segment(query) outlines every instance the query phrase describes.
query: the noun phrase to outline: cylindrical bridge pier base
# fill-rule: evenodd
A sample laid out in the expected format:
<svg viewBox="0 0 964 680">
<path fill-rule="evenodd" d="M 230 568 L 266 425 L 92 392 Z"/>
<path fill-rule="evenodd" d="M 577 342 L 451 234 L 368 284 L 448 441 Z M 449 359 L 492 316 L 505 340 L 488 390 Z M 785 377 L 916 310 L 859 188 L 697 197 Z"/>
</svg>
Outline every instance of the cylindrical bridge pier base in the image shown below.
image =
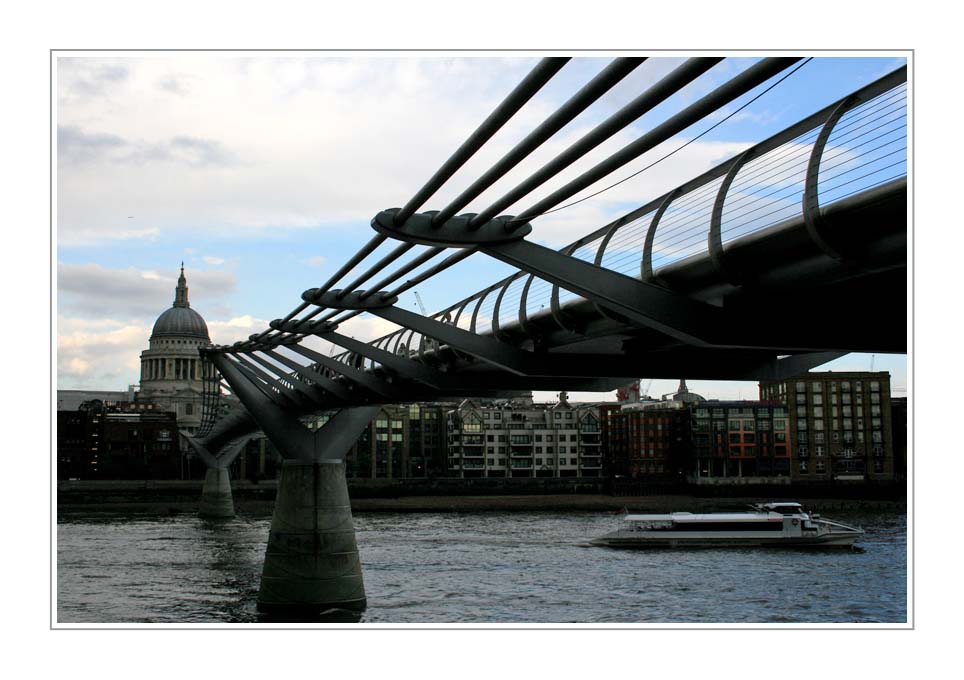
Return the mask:
<svg viewBox="0 0 964 680">
<path fill-rule="evenodd" d="M 367 605 L 343 462 L 339 461 L 306 462 L 287 459 L 283 465 L 267 546 L 258 601 L 258 610 L 272 615 L 285 614 L 300 617 L 310 616 L 330 609 L 363 610 Z"/>
<path fill-rule="evenodd" d="M 199 510 L 199 516 L 213 518 L 230 518 L 235 516 L 233 500 L 228 470 L 224 468 L 208 468 L 203 488 Z"/>
</svg>

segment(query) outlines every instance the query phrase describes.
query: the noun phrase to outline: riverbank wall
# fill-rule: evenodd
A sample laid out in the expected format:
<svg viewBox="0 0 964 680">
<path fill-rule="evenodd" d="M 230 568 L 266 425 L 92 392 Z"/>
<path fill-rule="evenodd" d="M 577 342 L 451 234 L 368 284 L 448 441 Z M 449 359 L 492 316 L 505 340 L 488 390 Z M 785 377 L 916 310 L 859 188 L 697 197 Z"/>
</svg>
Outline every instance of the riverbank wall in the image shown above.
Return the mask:
<svg viewBox="0 0 964 680">
<path fill-rule="evenodd" d="M 662 512 L 685 510 L 695 512 L 734 508 L 746 503 L 774 500 L 797 500 L 823 512 L 844 509 L 900 510 L 906 507 L 905 488 L 895 485 L 824 484 L 820 485 L 746 485 L 708 486 L 653 484 L 620 484 L 618 480 L 568 479 L 547 478 L 543 479 L 475 479 L 349 480 L 352 510 L 356 512 L 454 512 L 546 510 Z M 58 481 L 56 510 L 60 513 L 111 512 L 191 512 L 197 509 L 203 485 L 201 481 L 135 480 Z M 267 480 L 256 483 L 235 479 L 232 483 L 234 501 L 238 513 L 271 513 L 277 489 L 277 481 Z"/>
</svg>

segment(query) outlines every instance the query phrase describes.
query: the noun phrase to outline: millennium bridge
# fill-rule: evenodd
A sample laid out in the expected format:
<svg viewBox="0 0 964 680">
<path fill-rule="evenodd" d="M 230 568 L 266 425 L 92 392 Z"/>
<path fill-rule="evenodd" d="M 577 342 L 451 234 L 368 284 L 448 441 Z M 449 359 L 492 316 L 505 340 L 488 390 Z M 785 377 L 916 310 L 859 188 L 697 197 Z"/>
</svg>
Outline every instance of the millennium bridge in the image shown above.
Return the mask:
<svg viewBox="0 0 964 680">
<path fill-rule="evenodd" d="M 640 65 L 645 58 L 616 58 L 445 206 L 429 203 L 454 174 L 567 63 L 565 58 L 542 59 L 402 208 L 373 209 L 372 238 L 323 285 L 307 289 L 289 312 L 243 342 L 200 349 L 208 368 L 203 426 L 189 441 L 208 468 L 201 504 L 202 515 L 232 516 L 233 506 L 227 469 L 250 436 L 263 431 L 284 457 L 257 603 L 262 611 L 307 614 L 333 608 L 363 610 L 366 598 L 345 477 L 344 457 L 381 404 L 480 397 L 504 397 L 530 390 L 609 390 L 640 377 L 756 380 L 789 377 L 851 352 L 906 353 L 907 284 L 906 68 L 897 69 L 647 203 L 556 251 L 529 240 L 534 219 L 572 205 L 576 195 L 699 122 L 723 117 L 729 104 L 763 84 L 776 89 L 808 60 L 788 57 L 764 58 L 516 214 L 504 213 L 722 60 L 715 57 L 691 58 L 634 98 L 496 201 L 476 212 L 464 212 L 476 198 Z M 509 264 L 516 272 L 433 314 L 420 314 L 398 307 L 399 296 L 477 253 Z M 365 313 L 393 322 L 397 331 L 365 343 L 338 332 L 342 323 Z M 323 338 L 344 351 L 330 357 L 307 346 L 310 338 Z M 323 413 L 329 417 L 321 428 L 310 429 L 303 420 Z M 223 395 L 230 395 L 242 405 L 223 416 Z"/>
</svg>

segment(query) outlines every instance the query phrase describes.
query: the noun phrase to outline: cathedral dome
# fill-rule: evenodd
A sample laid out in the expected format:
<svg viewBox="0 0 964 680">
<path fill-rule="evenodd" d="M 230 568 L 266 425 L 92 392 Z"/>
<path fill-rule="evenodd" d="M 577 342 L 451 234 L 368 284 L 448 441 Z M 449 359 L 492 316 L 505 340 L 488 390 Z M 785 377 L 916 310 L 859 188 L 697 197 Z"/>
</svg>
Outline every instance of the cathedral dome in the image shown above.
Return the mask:
<svg viewBox="0 0 964 680">
<path fill-rule="evenodd" d="M 190 308 L 188 297 L 188 290 L 182 264 L 181 271 L 175 291 L 175 300 L 172 307 L 163 312 L 156 320 L 150 339 L 169 337 L 195 338 L 210 342 L 209 332 L 204 319 L 197 312 Z"/>
<path fill-rule="evenodd" d="M 176 336 L 181 337 L 191 337 L 210 341 L 208 330 L 205 322 L 199 314 L 190 308 L 178 307 L 172 307 L 161 314 L 156 321 L 153 328 L 151 338 Z"/>
</svg>

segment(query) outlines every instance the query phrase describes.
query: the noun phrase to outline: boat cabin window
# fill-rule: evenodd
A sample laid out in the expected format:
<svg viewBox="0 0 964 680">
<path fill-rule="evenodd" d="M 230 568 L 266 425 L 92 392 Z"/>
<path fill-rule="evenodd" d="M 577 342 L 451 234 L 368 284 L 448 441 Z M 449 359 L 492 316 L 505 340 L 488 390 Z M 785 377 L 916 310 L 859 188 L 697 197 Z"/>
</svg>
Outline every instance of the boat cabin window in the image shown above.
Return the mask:
<svg viewBox="0 0 964 680">
<path fill-rule="evenodd" d="M 799 504 L 782 505 L 774 505 L 768 506 L 769 510 L 785 515 L 792 515 L 802 512 L 802 508 Z"/>
</svg>

